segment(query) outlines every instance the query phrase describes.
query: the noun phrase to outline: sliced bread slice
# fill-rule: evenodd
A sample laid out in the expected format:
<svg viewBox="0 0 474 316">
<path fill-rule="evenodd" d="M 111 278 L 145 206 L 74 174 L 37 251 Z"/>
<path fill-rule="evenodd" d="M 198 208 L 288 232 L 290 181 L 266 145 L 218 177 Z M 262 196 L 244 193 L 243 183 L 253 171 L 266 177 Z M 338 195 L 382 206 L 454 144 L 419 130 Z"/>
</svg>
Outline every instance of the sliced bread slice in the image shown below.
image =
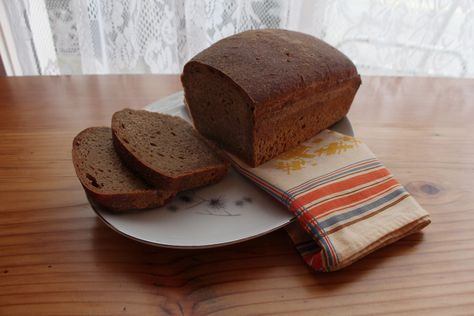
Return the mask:
<svg viewBox="0 0 474 316">
<path fill-rule="evenodd" d="M 146 181 L 150 184 L 158 187 L 180 191 L 194 188 L 217 182 L 224 177 L 228 169 L 229 165 L 220 153 L 211 147 L 209 143 L 196 132 L 192 125 L 181 118 L 164 114 L 138 110 L 125 109 L 114 114 L 112 120 L 112 127 L 114 143 L 117 152 L 128 167 L 136 172 Z"/>
<path fill-rule="evenodd" d="M 72 158 L 76 173 L 88 196 L 92 201 L 112 211 L 119 212 L 130 210 L 134 210 L 152 208 L 162 206 L 177 193 L 172 190 L 159 190 L 152 188 L 135 175 L 125 166 L 116 153 L 113 146 L 111 129 L 107 127 L 94 127 L 83 130 L 73 139 Z"/>
</svg>

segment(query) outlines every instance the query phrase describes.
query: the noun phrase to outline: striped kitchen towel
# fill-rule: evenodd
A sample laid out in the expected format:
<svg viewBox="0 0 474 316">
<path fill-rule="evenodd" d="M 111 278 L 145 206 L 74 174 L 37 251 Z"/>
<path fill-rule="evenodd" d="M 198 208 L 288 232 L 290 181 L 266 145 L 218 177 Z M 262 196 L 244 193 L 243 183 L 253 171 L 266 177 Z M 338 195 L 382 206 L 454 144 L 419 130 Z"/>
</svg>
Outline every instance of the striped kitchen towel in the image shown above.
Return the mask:
<svg viewBox="0 0 474 316">
<path fill-rule="evenodd" d="M 329 130 L 325 130 L 313 138 L 256 168 L 251 168 L 234 156 L 230 155 L 236 169 L 285 205 L 296 215 L 297 221 L 286 229 L 306 263 L 313 268 L 320 271 L 334 271 L 345 267 L 375 250 L 420 230 L 431 222 L 429 215 L 400 184 L 389 171 L 360 140 Z"/>
</svg>

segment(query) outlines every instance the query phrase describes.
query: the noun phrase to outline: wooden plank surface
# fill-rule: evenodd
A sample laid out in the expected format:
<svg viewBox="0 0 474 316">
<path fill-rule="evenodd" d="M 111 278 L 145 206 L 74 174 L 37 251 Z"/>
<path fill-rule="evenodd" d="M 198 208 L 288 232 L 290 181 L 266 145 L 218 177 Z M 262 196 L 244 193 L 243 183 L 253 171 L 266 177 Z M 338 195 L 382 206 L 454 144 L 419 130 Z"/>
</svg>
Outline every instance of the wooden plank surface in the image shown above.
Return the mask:
<svg viewBox="0 0 474 316">
<path fill-rule="evenodd" d="M 415 314 L 474 314 L 474 80 L 412 78 L 365 77 L 350 114 L 355 131 L 431 214 L 433 223 L 422 233 L 410 236 L 367 257 L 342 271 L 325 274 L 312 272 L 306 268 L 284 231 L 280 230 L 266 236 L 236 245 L 206 250 L 174 250 L 151 247 L 127 239 L 110 230 L 94 215 L 74 174 L 70 153 L 72 138 L 84 127 L 108 124 L 112 113 L 124 107 L 138 108 L 180 89 L 178 76 L 112 76 L 0 78 L 0 315 L 196 315 L 301 314 L 316 315 L 331 314 L 354 315 L 402 313 Z"/>
</svg>

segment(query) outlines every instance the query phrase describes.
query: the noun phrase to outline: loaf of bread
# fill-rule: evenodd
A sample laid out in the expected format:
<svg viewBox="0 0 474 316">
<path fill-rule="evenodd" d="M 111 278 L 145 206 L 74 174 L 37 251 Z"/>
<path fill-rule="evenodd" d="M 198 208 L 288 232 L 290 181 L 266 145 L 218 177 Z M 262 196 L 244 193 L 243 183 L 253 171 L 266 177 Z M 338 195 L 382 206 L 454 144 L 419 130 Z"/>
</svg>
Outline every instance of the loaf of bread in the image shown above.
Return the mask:
<svg viewBox="0 0 474 316">
<path fill-rule="evenodd" d="M 189 123 L 179 117 L 139 110 L 125 109 L 114 114 L 112 118 L 112 126 L 114 145 L 118 154 L 129 168 L 151 185 L 163 189 L 179 191 L 191 189 L 218 182 L 227 174 L 228 164 L 219 153 L 212 149 L 205 139 L 200 136 Z"/>
<path fill-rule="evenodd" d="M 148 185 L 130 171 L 122 162 L 116 153 L 113 146 L 111 129 L 107 127 L 92 127 L 80 132 L 73 140 L 72 158 L 76 173 L 88 197 L 94 202 L 112 211 L 119 212 L 151 208 L 162 206 L 174 196 L 176 192 L 172 190 L 161 190 L 153 188 Z"/>
<path fill-rule="evenodd" d="M 255 30 L 241 33 L 221 40 L 192 58 L 185 66 L 181 78 L 184 89 L 186 102 L 196 127 L 201 134 L 213 140 L 252 166 L 257 166 L 275 157 L 279 154 L 304 141 L 343 118 L 347 113 L 361 81 L 354 64 L 343 54 L 326 43 L 311 36 L 296 32 L 281 30 Z"/>
</svg>

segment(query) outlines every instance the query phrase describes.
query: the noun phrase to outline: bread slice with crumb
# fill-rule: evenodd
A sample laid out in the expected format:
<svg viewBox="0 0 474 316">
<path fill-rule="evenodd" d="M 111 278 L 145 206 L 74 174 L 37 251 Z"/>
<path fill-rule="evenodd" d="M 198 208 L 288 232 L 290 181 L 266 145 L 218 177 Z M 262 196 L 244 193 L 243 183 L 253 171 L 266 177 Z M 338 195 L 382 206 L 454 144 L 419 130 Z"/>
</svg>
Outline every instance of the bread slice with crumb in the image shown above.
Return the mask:
<svg viewBox="0 0 474 316">
<path fill-rule="evenodd" d="M 113 139 L 116 151 L 128 167 L 150 184 L 157 187 L 180 191 L 199 187 L 217 182 L 224 177 L 227 172 L 229 165 L 220 153 L 211 147 L 209 143 L 196 132 L 192 125 L 179 117 L 139 110 L 125 109 L 114 114 L 112 120 Z"/>
<path fill-rule="evenodd" d="M 91 200 L 99 205 L 112 211 L 119 212 L 159 207 L 163 205 L 175 195 L 177 191 L 169 190 L 159 190 L 151 187 L 138 177 L 133 174 L 122 162 L 114 149 L 112 138 L 112 130 L 108 127 L 94 127 L 83 130 L 73 139 L 72 158 L 76 173 L 88 196 Z"/>
</svg>

